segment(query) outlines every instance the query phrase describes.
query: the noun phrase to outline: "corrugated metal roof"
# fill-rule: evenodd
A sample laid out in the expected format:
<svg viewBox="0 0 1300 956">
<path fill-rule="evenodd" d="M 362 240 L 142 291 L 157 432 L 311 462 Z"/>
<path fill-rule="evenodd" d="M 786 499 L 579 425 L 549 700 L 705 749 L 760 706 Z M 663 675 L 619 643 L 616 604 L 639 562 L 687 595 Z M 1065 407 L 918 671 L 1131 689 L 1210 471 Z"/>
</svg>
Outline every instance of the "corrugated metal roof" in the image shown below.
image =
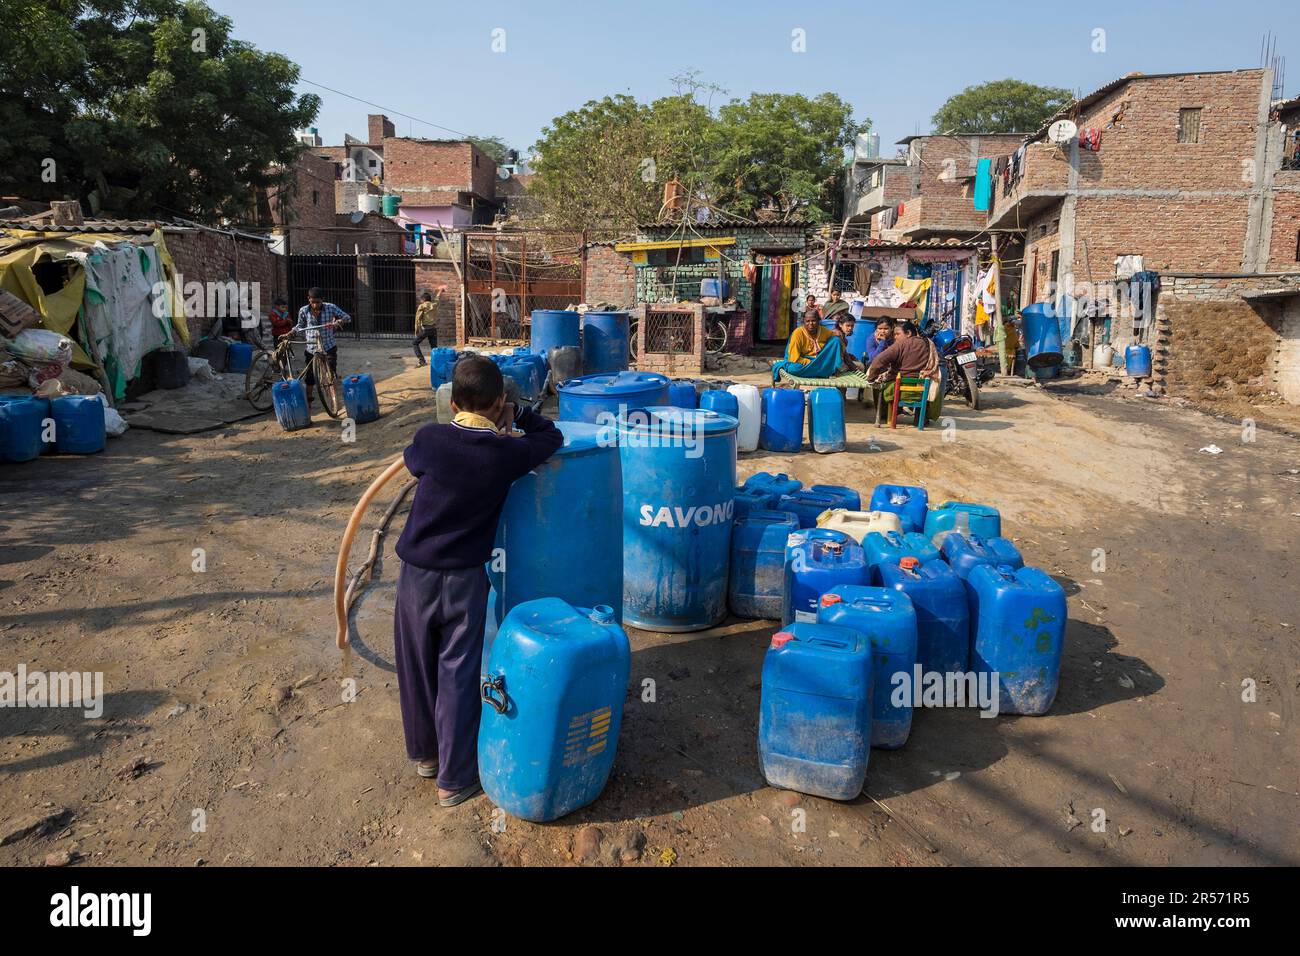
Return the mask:
<svg viewBox="0 0 1300 956">
<path fill-rule="evenodd" d="M 980 243 L 956 238 L 943 239 L 936 237 L 918 240 L 894 239 L 886 239 L 874 237 L 845 240 L 840 247 L 844 249 L 859 249 L 870 248 L 889 249 L 893 248 L 902 249 L 914 248 L 921 249 L 947 248 L 958 249 L 980 249 Z"/>
<path fill-rule="evenodd" d="M 193 228 L 178 224 L 155 221 L 131 220 L 94 220 L 88 219 L 77 225 L 56 225 L 46 221 L 14 220 L 0 220 L 0 228 L 31 231 L 74 233 L 111 233 L 115 232 L 130 233 L 151 233 L 160 227 L 167 231 Z"/>
</svg>

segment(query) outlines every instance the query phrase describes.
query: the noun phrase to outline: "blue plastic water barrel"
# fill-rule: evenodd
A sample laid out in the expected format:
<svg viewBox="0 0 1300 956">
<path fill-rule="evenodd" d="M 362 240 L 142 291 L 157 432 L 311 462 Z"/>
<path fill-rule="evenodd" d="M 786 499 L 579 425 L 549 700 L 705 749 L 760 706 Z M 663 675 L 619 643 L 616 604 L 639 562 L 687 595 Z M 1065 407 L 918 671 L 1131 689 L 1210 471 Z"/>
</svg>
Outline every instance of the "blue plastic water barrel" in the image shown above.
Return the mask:
<svg viewBox="0 0 1300 956">
<path fill-rule="evenodd" d="M 765 491 L 738 486 L 735 490 L 734 499 L 734 521 L 738 521 L 752 512 L 771 510 L 773 503 L 773 496 Z"/>
<path fill-rule="evenodd" d="M 868 567 L 865 554 L 861 546 L 847 537 L 842 541 L 831 538 L 822 528 L 805 531 L 806 539 L 787 547 L 786 563 L 788 568 L 785 601 L 782 618 L 783 624 L 795 621 L 815 622 L 821 597 L 837 585 L 866 585 L 868 581 Z"/>
<path fill-rule="evenodd" d="M 694 382 L 689 380 L 674 380 L 669 384 L 667 405 L 688 409 L 695 409 L 698 405 L 698 394 Z"/>
<path fill-rule="evenodd" d="M 646 409 L 646 415 L 620 422 L 618 442 L 622 465 L 624 592 L 624 617 L 632 626 L 656 631 L 687 631 L 711 627 L 725 618 L 727 585 L 736 478 L 736 419 L 710 411 L 657 406 Z"/>
<path fill-rule="evenodd" d="M 24 397 L 8 398 L 0 403 L 0 460 L 17 463 L 33 460 L 41 455 L 44 445 L 42 438 L 43 423 L 47 416 L 43 402 Z"/>
<path fill-rule="evenodd" d="M 801 528 L 813 528 L 817 526 L 817 519 L 824 511 L 838 507 L 841 500 L 836 496 L 807 489 L 800 489 L 788 495 L 782 495 L 772 504 L 775 510 L 787 512 L 796 517 Z"/>
<path fill-rule="evenodd" d="M 1066 595 L 1060 585 L 1039 569 L 983 564 L 971 568 L 968 577 L 973 638 L 972 649 L 972 669 L 978 674 L 999 675 L 999 713 L 1042 715 L 1049 710 L 1059 688 L 1059 674 L 1067 617 Z"/>
<path fill-rule="evenodd" d="M 954 530 L 959 522 L 959 514 L 965 513 L 968 531 L 973 534 L 985 537 L 998 537 L 1001 533 L 1001 525 L 1000 512 L 996 508 L 981 504 L 965 502 L 948 501 L 936 507 L 928 508 L 923 533 L 930 538 L 939 533 Z"/>
<path fill-rule="evenodd" d="M 431 388 L 435 390 L 441 385 L 451 380 L 457 356 L 456 349 L 440 347 L 432 350 L 429 363 Z"/>
<path fill-rule="evenodd" d="M 869 320 L 857 319 L 852 332 L 848 337 L 848 351 L 860 361 L 864 359 L 868 342 L 874 337 L 877 323 Z"/>
<path fill-rule="evenodd" d="M 629 359 L 629 315 L 624 312 L 597 312 L 589 311 L 584 314 L 581 326 L 584 372 L 589 375 L 627 370 Z"/>
<path fill-rule="evenodd" d="M 380 417 L 376 388 L 372 377 L 367 372 L 343 378 L 343 394 L 348 417 L 358 424 L 370 423 Z"/>
<path fill-rule="evenodd" d="M 517 605 L 502 622 L 493 642 L 479 690 L 483 703 L 478 739 L 478 772 L 484 793 L 499 807 L 517 818 L 538 822 L 552 821 L 594 801 L 604 788 L 614 763 L 630 669 L 630 645 L 609 607 L 581 608 L 556 598 L 545 598 Z"/>
<path fill-rule="evenodd" d="M 1060 326 L 1058 316 L 1050 303 L 1037 303 L 1022 309 L 1022 321 L 1027 362 L 1030 367 L 1059 365 L 1063 360 Z"/>
<path fill-rule="evenodd" d="M 552 348 L 563 347 L 580 347 L 580 331 L 581 317 L 578 312 L 566 310 L 532 310 L 531 315 L 530 338 L 530 347 L 533 353 L 545 356 Z"/>
<path fill-rule="evenodd" d="M 899 515 L 904 532 L 920 532 L 924 530 L 928 508 L 928 494 L 925 489 L 913 486 L 882 484 L 873 489 L 868 509 L 872 511 L 890 511 Z"/>
<path fill-rule="evenodd" d="M 707 409 L 739 419 L 740 413 L 739 404 L 736 396 L 731 392 L 721 389 L 708 389 L 699 395 L 699 408 Z"/>
<path fill-rule="evenodd" d="M 809 441 L 814 451 L 820 453 L 842 452 L 846 446 L 845 406 L 843 394 L 837 389 L 829 387 L 813 388 L 808 394 L 808 425 Z"/>
<path fill-rule="evenodd" d="M 622 475 L 618 451 L 607 428 L 584 422 L 558 421 L 565 443 L 552 457 L 512 485 L 498 523 L 493 556 L 486 569 L 497 598 L 489 616 L 499 623 L 516 605 L 545 597 L 558 597 L 576 606 L 610 605 L 621 620 L 624 569 L 617 557 L 622 545 Z"/>
<path fill-rule="evenodd" d="M 761 770 L 768 785 L 832 799 L 853 800 L 862 790 L 869 760 L 874 681 L 870 640 L 854 629 L 814 623 L 794 623 L 774 635 L 764 658 L 761 682 L 758 742 Z"/>
<path fill-rule="evenodd" d="M 563 380 L 557 387 L 559 398 L 559 420 L 595 423 L 611 422 L 633 411 L 667 404 L 670 384 L 666 377 L 655 373 L 634 371 L 623 371 Z"/>
<path fill-rule="evenodd" d="M 1126 374 L 1132 377 L 1150 377 L 1152 373 L 1152 363 L 1150 347 L 1143 345 L 1130 345 L 1125 350 L 1124 354 Z"/>
<path fill-rule="evenodd" d="M 784 558 L 789 535 L 798 530 L 797 520 L 790 513 L 767 510 L 755 510 L 734 520 L 729 578 L 729 603 L 732 611 L 739 617 L 781 619 L 784 595 Z"/>
<path fill-rule="evenodd" d="M 252 346 L 243 342 L 231 342 L 228 347 L 226 361 L 226 371 L 233 373 L 246 372 L 251 363 L 254 351 Z"/>
<path fill-rule="evenodd" d="M 97 398 L 80 395 L 58 397 L 51 401 L 51 415 L 55 423 L 56 451 L 62 454 L 94 454 L 104 450 L 106 443 L 106 430 L 103 404 Z"/>
<path fill-rule="evenodd" d="M 897 564 L 903 557 L 914 557 L 924 563 L 940 557 L 939 551 L 924 534 L 916 532 L 889 532 L 883 533 L 872 531 L 865 536 L 862 543 L 869 569 L 869 584 L 879 585 L 881 581 L 879 567 L 886 563 Z"/>
<path fill-rule="evenodd" d="M 802 482 L 784 473 L 758 472 L 745 480 L 742 486 L 748 489 L 762 491 L 770 495 L 774 501 L 783 495 L 791 494 L 802 487 Z"/>
<path fill-rule="evenodd" d="M 917 659 L 924 672 L 936 672 L 940 674 L 964 674 L 969 670 L 970 654 L 970 624 L 966 591 L 962 581 L 947 564 L 940 560 L 933 560 L 923 563 L 914 558 L 903 558 L 896 564 L 884 563 L 879 566 L 882 587 L 899 591 L 908 596 L 916 613 L 917 623 Z"/>
<path fill-rule="evenodd" d="M 859 492 L 849 487 L 825 484 L 814 484 L 809 490 L 819 493 L 833 496 L 839 501 L 833 507 L 854 511 L 861 511 L 861 500 Z"/>
<path fill-rule="evenodd" d="M 284 431 L 298 430 L 311 425 L 311 417 L 304 385 L 299 379 L 276 382 L 272 389 L 273 406 L 277 421 Z"/>
<path fill-rule="evenodd" d="M 762 392 L 762 413 L 760 433 L 760 447 L 769 451 L 784 452 L 793 452 L 801 450 L 803 443 L 803 432 L 805 399 L 801 390 L 768 388 Z"/>
<path fill-rule="evenodd" d="M 1023 558 L 1013 542 L 1003 537 L 985 537 L 980 535 L 955 533 L 944 537 L 941 548 L 941 555 L 961 580 L 965 580 L 974 566 L 981 564 L 1008 565 L 1014 568 L 1024 567 Z"/>
<path fill-rule="evenodd" d="M 851 628 L 869 638 L 871 645 L 873 677 L 872 714 L 870 746 L 883 749 L 895 749 L 904 745 L 910 733 L 912 710 L 911 698 L 900 707 L 891 700 L 895 687 L 892 677 L 897 673 L 905 673 L 912 677 L 917 659 L 917 626 L 916 613 L 908 597 L 898 591 L 876 587 L 854 586 L 838 586 L 831 589 L 822 599 L 817 622 Z"/>
</svg>

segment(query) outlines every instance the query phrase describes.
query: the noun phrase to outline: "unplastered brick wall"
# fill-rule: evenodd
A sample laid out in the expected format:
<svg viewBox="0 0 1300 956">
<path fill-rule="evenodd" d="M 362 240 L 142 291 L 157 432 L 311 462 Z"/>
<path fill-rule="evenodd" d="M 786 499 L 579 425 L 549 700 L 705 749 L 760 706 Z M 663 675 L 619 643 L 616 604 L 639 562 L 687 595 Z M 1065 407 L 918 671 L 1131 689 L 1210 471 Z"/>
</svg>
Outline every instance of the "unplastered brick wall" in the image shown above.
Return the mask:
<svg viewBox="0 0 1300 956">
<path fill-rule="evenodd" d="M 456 267 L 449 259 L 416 258 L 414 262 L 416 300 L 426 291 L 435 296 L 437 288 L 441 285 L 448 287 L 439 301 L 437 312 L 437 338 L 440 346 L 463 345 L 466 340 L 464 332 L 464 322 L 461 310 L 461 285 Z M 415 323 L 412 316 L 412 330 Z"/>
<path fill-rule="evenodd" d="M 1022 136 L 1010 134 L 991 136 L 926 136 L 912 143 L 909 188 L 904 199 L 904 210 L 893 231 L 900 233 L 916 230 L 979 231 L 987 224 L 987 213 L 975 209 L 967 177 L 974 176 L 979 159 L 997 157 L 1011 152 L 1023 140 Z"/>
<path fill-rule="evenodd" d="M 588 304 L 607 303 L 624 308 L 629 308 L 636 303 L 636 271 L 628 254 L 616 252 L 610 244 L 594 244 L 587 248 L 584 298 Z"/>
<path fill-rule="evenodd" d="M 233 282 L 258 284 L 257 316 L 261 317 L 267 313 L 275 296 L 287 293 L 283 257 L 272 253 L 264 241 L 194 229 L 164 232 L 164 240 L 180 277 L 185 284 L 196 281 L 204 284 Z M 205 335 L 214 324 L 216 316 L 187 316 L 187 324 L 192 342 Z"/>
<path fill-rule="evenodd" d="M 636 366 L 639 370 L 656 372 L 670 377 L 696 375 L 704 372 L 704 309 L 699 305 L 677 307 L 689 313 L 692 330 L 691 350 L 687 351 L 653 352 L 647 350 L 647 334 L 649 327 L 646 318 L 647 306 L 643 305 L 633 310 L 632 316 L 637 325 L 637 359 Z M 654 312 L 654 306 L 648 307 Z"/>
<path fill-rule="evenodd" d="M 467 192 L 488 200 L 495 200 L 496 164 L 484 153 L 468 142 L 421 140 L 402 138 L 389 138 L 384 141 L 385 188 L 402 196 L 406 205 L 427 205 L 421 197 L 426 194 L 452 191 Z"/>
<path fill-rule="evenodd" d="M 1270 270 L 1283 271 L 1300 269 L 1300 170 L 1280 170 L 1274 176 L 1275 191 L 1273 199 L 1273 216 L 1270 240 L 1269 263 Z"/>
</svg>

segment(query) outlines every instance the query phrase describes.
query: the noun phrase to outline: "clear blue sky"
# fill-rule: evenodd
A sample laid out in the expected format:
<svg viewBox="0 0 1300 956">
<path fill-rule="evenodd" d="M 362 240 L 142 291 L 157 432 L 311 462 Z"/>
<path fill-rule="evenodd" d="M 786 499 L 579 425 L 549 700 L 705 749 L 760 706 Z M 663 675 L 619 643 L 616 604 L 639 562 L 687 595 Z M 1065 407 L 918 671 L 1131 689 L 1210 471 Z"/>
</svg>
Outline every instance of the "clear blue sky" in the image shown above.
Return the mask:
<svg viewBox="0 0 1300 956">
<path fill-rule="evenodd" d="M 781 3 L 757 0 L 739 3 L 554 0 L 472 0 L 461 2 L 404 0 L 207 0 L 213 8 L 234 19 L 236 36 L 298 61 L 304 78 L 471 135 L 496 135 L 525 152 L 553 117 L 606 94 L 625 92 L 645 101 L 672 92 L 671 75 L 693 68 L 740 99 L 752 92 L 838 93 L 881 134 L 883 154 L 892 155 L 894 140 L 929 128 L 929 117 L 948 96 L 972 84 L 1008 77 L 1087 92 L 1135 69 L 1149 73 L 1258 67 L 1264 31 L 1278 35 L 1278 53 L 1290 58 L 1286 95 L 1300 93 L 1300 0 L 1175 0 L 1075 3 L 1054 0 L 977 4 L 929 0 Z M 304 83 L 300 88 L 323 96 L 318 126 L 327 144 L 340 143 L 345 132 L 365 136 L 365 115 L 379 110 Z M 393 116 L 399 135 L 446 137 L 446 131 Z M 791 51 L 794 29 L 806 31 L 806 53 Z M 492 52 L 493 30 L 504 29 L 505 52 Z M 1092 51 L 1096 28 L 1105 30 L 1105 52 Z"/>
</svg>

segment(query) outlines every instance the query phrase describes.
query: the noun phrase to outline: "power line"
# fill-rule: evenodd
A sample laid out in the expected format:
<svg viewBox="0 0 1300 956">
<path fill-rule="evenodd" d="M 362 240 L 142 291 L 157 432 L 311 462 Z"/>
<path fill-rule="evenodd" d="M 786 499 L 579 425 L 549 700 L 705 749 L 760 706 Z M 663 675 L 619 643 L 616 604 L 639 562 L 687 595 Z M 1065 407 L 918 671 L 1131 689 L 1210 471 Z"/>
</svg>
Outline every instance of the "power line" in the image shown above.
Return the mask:
<svg viewBox="0 0 1300 956">
<path fill-rule="evenodd" d="M 449 132 L 466 139 L 472 139 L 471 134 L 444 126 L 362 98 L 301 77 L 300 81 L 320 88 L 327 91 L 356 101 L 383 111 L 387 114 L 399 116 L 431 127 Z"/>
</svg>

